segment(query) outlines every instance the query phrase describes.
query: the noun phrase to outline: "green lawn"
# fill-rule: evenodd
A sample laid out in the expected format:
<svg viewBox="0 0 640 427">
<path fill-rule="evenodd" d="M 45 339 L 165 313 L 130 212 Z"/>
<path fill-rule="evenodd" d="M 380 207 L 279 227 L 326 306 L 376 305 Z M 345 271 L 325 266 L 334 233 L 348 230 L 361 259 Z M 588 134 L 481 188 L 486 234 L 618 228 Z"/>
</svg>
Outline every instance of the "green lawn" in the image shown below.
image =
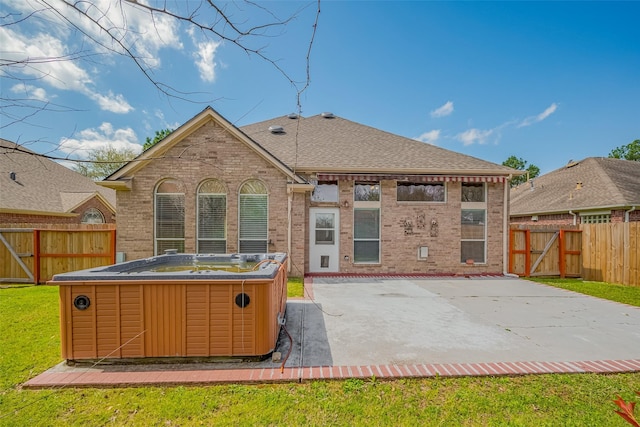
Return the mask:
<svg viewBox="0 0 640 427">
<path fill-rule="evenodd" d="M 613 400 L 619 394 L 626 400 L 640 400 L 632 392 L 640 388 L 640 374 L 600 375 L 550 375 L 490 378 L 443 378 L 402 380 L 383 382 L 376 379 L 316 382 L 274 385 L 225 385 L 201 387 L 150 387 L 142 388 L 25 390 L 20 388 L 21 383 L 60 362 L 57 288 L 52 286 L 0 288 L 0 426 L 175 426 L 218 425 L 222 426 L 285 425 L 390 425 L 394 426 L 435 425 L 469 426 L 482 425 L 547 426 L 627 426 L 614 412 Z"/>
<path fill-rule="evenodd" d="M 619 302 L 640 307 L 640 287 L 636 286 L 629 286 L 602 282 L 584 281 L 581 279 L 567 279 L 545 278 L 527 278 L 529 280 L 550 285 L 556 287 L 573 291 L 601 298 Z"/>
<path fill-rule="evenodd" d="M 303 297 L 304 294 L 303 279 L 302 277 L 289 277 L 287 285 L 288 297 L 293 298 Z"/>
</svg>

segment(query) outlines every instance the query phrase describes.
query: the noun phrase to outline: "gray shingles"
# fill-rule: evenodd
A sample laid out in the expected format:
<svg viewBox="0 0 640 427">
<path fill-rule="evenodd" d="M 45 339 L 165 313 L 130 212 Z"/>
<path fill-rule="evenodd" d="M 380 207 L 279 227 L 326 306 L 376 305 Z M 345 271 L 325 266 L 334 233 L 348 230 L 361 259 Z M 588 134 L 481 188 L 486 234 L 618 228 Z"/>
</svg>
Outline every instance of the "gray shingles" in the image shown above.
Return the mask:
<svg viewBox="0 0 640 427">
<path fill-rule="evenodd" d="M 528 182 L 511 190 L 511 216 L 530 214 L 558 212 L 567 212 L 571 210 L 578 210 L 630 206 L 640 204 L 640 162 L 597 157 L 591 157 L 578 162 L 570 167 L 563 167 L 534 179 L 534 187 L 532 191 Z M 577 188 L 579 182 L 582 183 L 580 189 Z"/>
<path fill-rule="evenodd" d="M 75 207 L 99 193 L 115 208 L 115 191 L 110 189 L 98 186 L 92 180 L 48 159 L 35 155 L 29 150 L 21 146 L 19 150 L 26 150 L 27 153 L 16 151 L 17 144 L 0 138 L 0 209 L 60 213 L 67 213 Z M 15 173 L 15 182 L 10 177 L 11 171 Z"/>
<path fill-rule="evenodd" d="M 318 115 L 306 118 L 292 119 L 284 116 L 242 127 L 242 131 L 292 168 L 299 171 L 328 171 L 419 173 L 440 173 L 444 171 L 464 173 L 507 174 L 513 170 L 503 166 L 387 132 L 338 117 L 330 119 Z M 286 132 L 280 134 L 272 134 L 268 128 L 273 125 L 282 126 Z"/>
</svg>

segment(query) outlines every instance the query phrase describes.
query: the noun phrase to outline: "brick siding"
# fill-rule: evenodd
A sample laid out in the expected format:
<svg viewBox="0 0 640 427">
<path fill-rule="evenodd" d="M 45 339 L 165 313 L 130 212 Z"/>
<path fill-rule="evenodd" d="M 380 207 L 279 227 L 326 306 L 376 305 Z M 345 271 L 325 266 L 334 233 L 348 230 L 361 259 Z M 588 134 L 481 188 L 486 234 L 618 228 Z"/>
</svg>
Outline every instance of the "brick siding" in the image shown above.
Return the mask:
<svg viewBox="0 0 640 427">
<path fill-rule="evenodd" d="M 240 187 L 249 179 L 259 179 L 266 185 L 269 196 L 268 238 L 271 242 L 268 252 L 287 252 L 287 197 L 287 179 L 285 175 L 247 146 L 214 122 L 210 121 L 175 145 L 160 158 L 152 160 L 147 166 L 135 173 L 131 191 L 117 191 L 118 219 L 117 250 L 125 253 L 128 260 L 152 256 L 154 249 L 154 192 L 158 183 L 167 178 L 176 179 L 182 183 L 185 196 L 185 253 L 196 253 L 197 214 L 196 207 L 198 186 L 207 179 L 217 179 L 225 184 L 227 191 L 227 253 L 238 252 L 238 198 Z M 304 250 L 300 250 L 303 240 L 305 215 L 303 211 L 302 194 L 294 194 L 291 263 L 302 271 L 304 264 Z"/>
<path fill-rule="evenodd" d="M 446 184 L 447 194 L 445 203 L 396 202 L 396 181 L 392 180 L 381 181 L 381 261 L 379 265 L 353 264 L 353 181 L 343 181 L 339 182 L 340 202 L 340 273 L 382 274 L 435 274 L 439 273 L 454 274 L 500 274 L 503 270 L 503 248 L 502 244 L 503 230 L 503 184 L 495 184 L 487 183 L 487 251 L 485 264 L 466 265 L 460 262 L 461 250 L 461 182 L 450 182 Z M 420 246 L 428 246 L 428 258 L 418 261 L 418 250 Z M 432 229 L 431 224 L 435 219 L 437 226 Z M 350 259 L 344 260 L 346 254 Z M 411 224 L 410 230 L 407 224 Z"/>
<path fill-rule="evenodd" d="M 510 218 L 510 224 L 515 225 L 573 225 L 574 218 L 573 214 L 565 213 L 561 214 L 537 215 L 537 221 L 533 221 L 531 215 L 527 216 L 515 216 Z M 611 210 L 610 221 L 612 223 L 621 223 L 625 221 L 625 214 L 626 210 Z M 629 217 L 630 222 L 640 221 L 640 210 L 637 210 L 630 212 Z M 580 215 L 576 215 L 576 224 L 581 224 L 581 219 Z"/>
<path fill-rule="evenodd" d="M 248 179 L 259 179 L 267 186 L 269 194 L 269 252 L 288 252 L 287 179 L 283 173 L 212 120 L 179 142 L 160 158 L 152 161 L 134 174 L 131 191 L 117 191 L 118 219 L 117 250 L 125 253 L 128 260 L 153 256 L 154 190 L 159 182 L 167 178 L 179 180 L 183 186 L 185 197 L 185 249 L 187 253 L 196 251 L 196 194 L 198 186 L 206 179 L 220 179 L 227 187 L 227 252 L 238 252 L 238 193 L 241 186 Z M 442 204 L 400 203 L 396 202 L 396 181 L 388 180 L 381 183 L 382 198 L 381 217 L 381 263 L 377 265 L 353 265 L 353 181 L 339 181 L 340 214 L 340 273 L 384 274 L 403 273 L 456 273 L 460 274 L 499 273 L 503 272 L 502 253 L 503 184 L 488 184 L 487 218 L 488 222 L 487 264 L 468 265 L 460 263 L 461 183 L 447 183 L 447 202 Z M 293 193 L 292 210 L 291 275 L 301 276 L 308 271 L 309 239 L 308 230 L 310 199 L 309 193 Z M 414 226 L 412 234 L 405 234 L 404 219 L 414 221 L 423 215 L 425 220 L 425 227 Z M 417 260 L 418 246 L 429 246 L 429 257 L 425 260 Z M 432 235 L 430 224 L 434 218 L 438 224 L 438 234 Z"/>
</svg>

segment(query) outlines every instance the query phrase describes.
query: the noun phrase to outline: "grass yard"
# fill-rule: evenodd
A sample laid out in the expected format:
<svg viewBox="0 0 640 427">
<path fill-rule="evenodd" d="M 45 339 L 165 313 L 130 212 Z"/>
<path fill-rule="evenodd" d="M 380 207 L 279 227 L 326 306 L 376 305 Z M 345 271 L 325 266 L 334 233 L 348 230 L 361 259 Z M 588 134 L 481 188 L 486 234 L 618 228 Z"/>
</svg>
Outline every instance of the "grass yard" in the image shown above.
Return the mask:
<svg viewBox="0 0 640 427">
<path fill-rule="evenodd" d="M 581 293 L 597 297 L 640 307 L 640 287 L 636 286 L 631 286 L 601 282 L 585 281 L 581 279 L 537 278 L 526 278 L 529 280 L 550 285 L 556 287 Z"/>
<path fill-rule="evenodd" d="M 287 296 L 290 298 L 300 298 L 304 296 L 303 277 L 289 277 L 287 285 Z"/>
<path fill-rule="evenodd" d="M 632 391 L 640 389 L 640 374 L 600 375 L 551 375 L 507 377 L 413 379 L 382 382 L 375 379 L 316 382 L 274 385 L 218 385 L 202 387 L 149 387 L 143 388 L 22 390 L 19 384 L 60 362 L 57 287 L 0 287 L 0 426 L 179 426 L 214 425 L 218 426 L 289 425 L 391 425 L 395 426 L 432 425 L 474 426 L 479 425 L 556 426 L 628 426 L 614 411 L 616 407 L 612 401 L 618 394 L 628 401 L 639 401 Z"/>
</svg>

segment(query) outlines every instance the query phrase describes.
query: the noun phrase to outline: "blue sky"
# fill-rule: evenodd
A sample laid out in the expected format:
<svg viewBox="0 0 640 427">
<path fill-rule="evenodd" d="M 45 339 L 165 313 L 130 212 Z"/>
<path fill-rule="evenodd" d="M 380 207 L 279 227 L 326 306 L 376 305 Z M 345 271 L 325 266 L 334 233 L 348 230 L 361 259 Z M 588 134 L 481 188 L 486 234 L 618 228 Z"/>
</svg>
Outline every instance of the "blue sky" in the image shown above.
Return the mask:
<svg viewBox="0 0 640 427">
<path fill-rule="evenodd" d="M 513 154 L 539 166 L 544 174 L 571 161 L 593 156 L 607 156 L 612 149 L 640 137 L 640 2 L 350 2 L 324 1 L 310 58 L 310 85 L 300 98 L 304 117 L 330 111 L 339 116 L 397 134 L 498 163 Z M 0 135 L 38 152 L 82 159 L 88 149 L 105 145 L 136 146 L 160 129 L 179 126 L 209 104 L 234 124 L 241 126 L 297 111 L 296 88 L 271 64 L 232 45 L 168 20 L 156 20 L 161 36 L 149 29 L 149 17 L 138 11 L 129 15 L 127 22 L 136 33 L 135 50 L 145 57 L 150 71 L 157 80 L 185 93 L 186 100 L 161 95 L 129 58 L 106 51 L 77 60 L 39 64 L 34 67 L 0 67 L 2 98 L 30 98 L 76 109 L 71 112 L 42 112 L 16 123 L 3 114 Z M 303 82 L 306 75 L 306 57 L 317 7 L 317 2 L 262 2 L 262 6 L 281 19 L 297 12 L 294 21 L 249 42 L 259 47 L 296 81 Z M 65 54 L 90 47 L 77 32 L 61 27 L 59 19 L 40 12 L 22 23 L 0 27 L 0 57 L 14 59 Z M 0 0 L 0 15 L 5 23 L 34 8 L 39 8 L 38 1 L 15 2 Z M 238 21 L 259 22 L 271 16 L 255 9 L 227 4 L 228 10 Z M 3 111 L 23 117 L 29 113 L 3 106 Z M 108 4 L 110 0 L 95 0 L 98 5 Z M 194 3 L 168 2 L 185 6 Z"/>
</svg>

